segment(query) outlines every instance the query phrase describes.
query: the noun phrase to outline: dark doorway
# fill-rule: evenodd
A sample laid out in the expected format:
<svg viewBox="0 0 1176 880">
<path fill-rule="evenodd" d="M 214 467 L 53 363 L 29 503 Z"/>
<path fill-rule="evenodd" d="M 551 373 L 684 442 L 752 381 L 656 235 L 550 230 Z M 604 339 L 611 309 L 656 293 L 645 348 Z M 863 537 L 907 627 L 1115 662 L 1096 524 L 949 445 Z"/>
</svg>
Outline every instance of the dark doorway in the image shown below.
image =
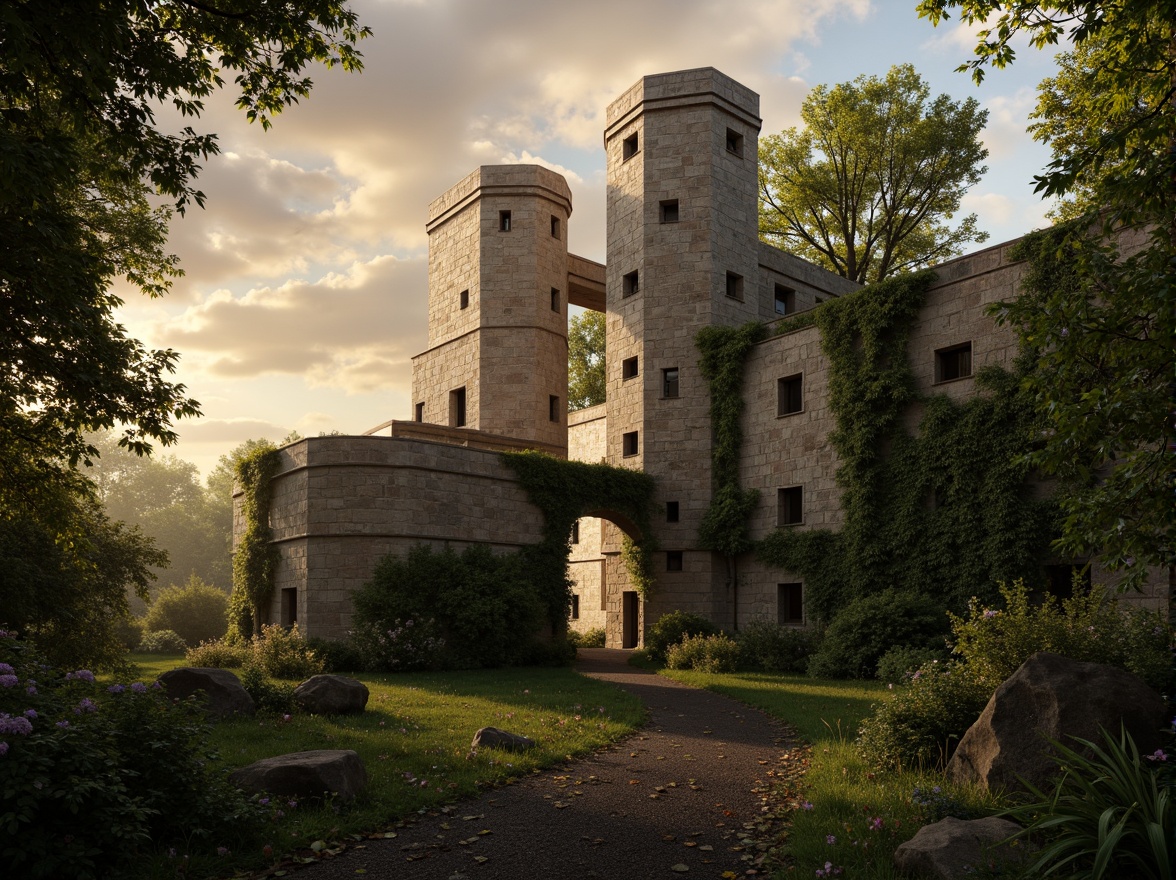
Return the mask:
<svg viewBox="0 0 1176 880">
<path fill-rule="evenodd" d="M 281 623 L 283 626 L 290 627 L 297 623 L 297 588 L 283 588 L 281 591 Z"/>
<path fill-rule="evenodd" d="M 624 591 L 622 595 L 622 648 L 636 648 L 638 644 L 639 598 L 637 591 Z"/>
</svg>

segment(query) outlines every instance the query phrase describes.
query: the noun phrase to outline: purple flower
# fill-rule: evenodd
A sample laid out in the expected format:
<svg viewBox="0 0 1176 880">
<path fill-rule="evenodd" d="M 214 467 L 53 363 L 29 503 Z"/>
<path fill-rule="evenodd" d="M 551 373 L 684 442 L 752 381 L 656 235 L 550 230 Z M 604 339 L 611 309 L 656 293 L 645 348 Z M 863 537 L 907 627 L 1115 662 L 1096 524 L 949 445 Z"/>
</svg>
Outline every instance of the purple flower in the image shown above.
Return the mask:
<svg viewBox="0 0 1176 880">
<path fill-rule="evenodd" d="M 140 682 L 135 682 L 130 685 L 130 690 L 134 693 L 141 694 L 147 692 L 147 686 Z"/>
<path fill-rule="evenodd" d="M 35 709 L 30 708 L 24 711 L 24 716 L 29 719 L 34 719 L 38 717 L 38 714 Z"/>
<path fill-rule="evenodd" d="M 151 687 L 156 690 L 162 689 L 162 683 L 156 680 Z"/>
<path fill-rule="evenodd" d="M 882 830 L 884 823 L 882 817 L 876 817 L 869 820 L 869 829 L 875 831 Z"/>
<path fill-rule="evenodd" d="M 88 670 L 84 669 L 69 673 L 65 676 L 66 680 L 78 680 L 92 683 L 96 680 L 94 674 Z"/>
<path fill-rule="evenodd" d="M 0 662 L 0 674 L 14 674 L 15 672 L 14 668 L 8 663 Z"/>
<path fill-rule="evenodd" d="M 0 757 L 6 755 L 9 750 L 9 746 L 7 742 L 0 741 Z"/>
<path fill-rule="evenodd" d="M 0 713 L 0 734 L 4 734 L 27 735 L 32 732 L 32 725 L 28 718 L 19 716 L 13 717 L 5 713 Z"/>
<path fill-rule="evenodd" d="M 0 674 L 0 687 L 8 688 L 16 686 L 19 682 L 19 680 L 17 676 L 13 674 Z"/>
<path fill-rule="evenodd" d="M 270 799 L 268 797 L 264 797 L 259 800 L 259 804 L 263 806 L 270 804 Z"/>
<path fill-rule="evenodd" d="M 91 713 L 99 711 L 97 705 L 89 698 L 85 696 L 74 709 L 74 713 L 79 715 L 84 712 Z"/>
<path fill-rule="evenodd" d="M 998 613 L 996 610 L 990 609 L 986 609 L 983 613 L 983 617 L 986 619 L 990 619 L 996 617 Z"/>
<path fill-rule="evenodd" d="M 827 844 L 831 845 L 835 845 L 837 841 L 836 835 L 830 834 L 826 838 Z"/>
<path fill-rule="evenodd" d="M 114 684 L 106 688 L 108 693 L 115 694 L 123 693 L 126 689 L 124 685 L 120 684 Z"/>
<path fill-rule="evenodd" d="M 1155 762 L 1155 761 L 1166 762 L 1167 760 L 1167 755 L 1163 748 L 1157 749 L 1154 753 L 1145 756 L 1147 760 Z"/>
<path fill-rule="evenodd" d="M 813 804 L 806 801 L 801 804 L 801 808 L 807 811 L 811 811 L 813 808 Z"/>
<path fill-rule="evenodd" d="M 35 682 L 30 680 L 26 689 L 26 694 L 31 696 L 37 694 L 37 689 L 35 685 Z"/>
<path fill-rule="evenodd" d="M 62 720 L 55 723 L 56 728 L 65 729 L 70 726 L 68 720 Z"/>
</svg>

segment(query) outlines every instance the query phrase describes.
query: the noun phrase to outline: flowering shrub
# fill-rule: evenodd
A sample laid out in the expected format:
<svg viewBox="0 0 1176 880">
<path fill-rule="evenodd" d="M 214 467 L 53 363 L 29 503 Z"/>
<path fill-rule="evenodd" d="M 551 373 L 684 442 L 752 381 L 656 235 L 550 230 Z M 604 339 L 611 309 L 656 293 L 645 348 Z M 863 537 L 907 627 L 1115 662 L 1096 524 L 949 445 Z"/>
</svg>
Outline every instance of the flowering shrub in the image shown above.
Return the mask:
<svg viewBox="0 0 1176 880">
<path fill-rule="evenodd" d="M 878 662 L 877 679 L 890 684 L 896 684 L 908 682 L 920 667 L 932 661 L 945 661 L 950 658 L 946 647 L 938 648 L 896 646 L 885 653 Z"/>
<path fill-rule="evenodd" d="M 724 633 L 715 635 L 705 635 L 687 636 L 680 642 L 670 647 L 666 656 L 666 665 L 672 669 L 692 669 L 698 671 L 714 673 L 730 673 L 736 671 L 739 657 L 739 644 Z"/>
<path fill-rule="evenodd" d="M 657 620 L 645 635 L 644 648 L 652 659 L 660 661 L 666 660 L 669 648 L 679 643 L 687 636 L 717 634 L 719 630 L 709 619 L 693 613 L 681 611 L 675 611 L 664 615 Z"/>
<path fill-rule="evenodd" d="M 187 649 L 187 644 L 177 633 L 171 630 L 159 630 L 145 633 L 137 649 L 137 653 L 171 654 L 184 653 Z"/>
<path fill-rule="evenodd" d="M 303 679 L 323 672 L 323 662 L 308 646 L 296 623 L 289 628 L 276 624 L 263 626 L 261 635 L 254 637 L 249 647 L 249 654 L 246 665 L 257 665 L 265 675 L 275 678 L 292 679 Z"/>
<path fill-rule="evenodd" d="M 781 625 L 765 618 L 756 618 L 742 627 L 737 637 L 740 648 L 740 662 L 744 667 L 769 672 L 803 673 L 807 667 L 809 658 L 819 645 L 821 636 L 816 630 Z"/>
<path fill-rule="evenodd" d="M 1036 651 L 1049 651 L 1082 661 L 1103 663 L 1128 670 L 1162 693 L 1172 687 L 1172 629 L 1157 612 L 1121 609 L 1101 585 L 1059 603 L 1050 595 L 1039 606 L 1031 603 L 1026 585 L 1021 581 L 999 587 L 1006 606 L 1002 609 L 983 608 L 973 599 L 966 619 L 950 615 L 955 642 L 954 652 L 966 661 L 976 678 L 984 681 L 992 691 Z"/>
<path fill-rule="evenodd" d="M 246 662 L 250 655 L 249 647 L 239 644 L 231 644 L 225 640 L 203 642 L 196 647 L 190 649 L 186 652 L 185 659 L 186 665 L 197 667 L 207 667 L 225 669 L 234 669 L 241 668 Z"/>
<path fill-rule="evenodd" d="M 395 620 L 386 628 L 373 622 L 362 624 L 357 628 L 352 637 L 365 669 L 378 672 L 391 671 L 407 671 L 436 668 L 442 664 L 444 641 L 437 634 L 437 625 L 429 618 L 410 619 L 403 621 Z"/>
<path fill-rule="evenodd" d="M 250 831 L 261 820 L 258 811 L 223 777 L 210 771 L 203 711 L 195 701 L 171 702 L 157 685 L 99 683 L 88 669 L 61 674 L 11 632 L 0 631 L 0 790 L 5 794 L 0 809 L 0 863 L 23 877 L 105 878 L 122 866 L 139 863 L 147 850 L 173 842 L 209 850 Z"/>
</svg>

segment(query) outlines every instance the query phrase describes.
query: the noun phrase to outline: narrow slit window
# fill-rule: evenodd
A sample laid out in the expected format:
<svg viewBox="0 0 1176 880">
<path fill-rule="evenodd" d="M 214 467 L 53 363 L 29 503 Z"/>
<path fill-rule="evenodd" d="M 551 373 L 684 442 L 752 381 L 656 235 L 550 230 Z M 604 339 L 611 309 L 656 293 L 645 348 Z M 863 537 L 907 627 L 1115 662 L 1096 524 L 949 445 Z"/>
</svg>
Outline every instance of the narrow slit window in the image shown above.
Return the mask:
<svg viewBox="0 0 1176 880">
<path fill-rule="evenodd" d="M 415 404 L 414 417 L 414 422 L 423 423 L 424 419 L 424 409 L 425 405 L 424 402 L 419 402 Z"/>
<path fill-rule="evenodd" d="M 467 418 L 466 405 L 466 387 L 461 387 L 450 392 L 450 425 L 454 427 L 462 427 L 466 425 Z"/>
<path fill-rule="evenodd" d="M 727 297 L 735 300 L 742 301 L 744 296 L 743 289 L 744 276 L 731 272 L 726 272 L 726 287 L 725 292 Z"/>
<path fill-rule="evenodd" d="M 459 295 L 459 309 L 463 310 L 469 307 L 469 290 L 467 289 L 461 291 Z"/>
<path fill-rule="evenodd" d="M 552 215 L 550 219 L 550 228 L 552 237 L 558 239 L 560 238 L 560 229 L 561 225 L 559 217 Z"/>
<path fill-rule="evenodd" d="M 781 284 L 775 284 L 774 289 L 774 308 L 775 314 L 781 316 L 790 314 L 796 311 L 795 298 L 795 291 Z"/>
<path fill-rule="evenodd" d="M 778 379 L 778 415 L 783 416 L 801 412 L 803 408 L 803 374 L 796 375 Z"/>
<path fill-rule="evenodd" d="M 666 523 L 675 523 L 679 522 L 680 512 L 680 502 L 676 501 L 668 501 L 666 504 Z"/>
<path fill-rule="evenodd" d="M 571 598 L 572 599 L 571 606 L 571 620 L 577 620 L 580 616 L 580 596 L 574 593 Z"/>
<path fill-rule="evenodd" d="M 622 435 L 622 446 L 623 456 L 629 457 L 637 455 L 639 451 L 639 432 L 634 431 L 632 432 L 627 432 Z"/>
<path fill-rule="evenodd" d="M 639 376 L 639 360 L 637 356 L 633 357 L 627 358 L 622 361 L 622 379 L 627 380 Z"/>
<path fill-rule="evenodd" d="M 633 271 L 624 275 L 622 279 L 622 292 L 624 297 L 632 296 L 639 291 L 639 275 L 638 271 Z"/>
<path fill-rule="evenodd" d="M 663 381 L 662 396 L 665 398 L 677 398 L 679 395 L 679 371 L 677 367 L 663 369 Z"/>
<path fill-rule="evenodd" d="M 666 551 L 666 571 L 671 572 L 681 572 L 683 569 L 683 551 Z"/>
<path fill-rule="evenodd" d="M 638 153 L 639 147 L 638 134 L 634 133 L 622 141 L 622 157 L 623 161 L 631 158 Z"/>
<path fill-rule="evenodd" d="M 549 398 L 549 420 L 552 422 L 560 422 L 560 414 L 559 410 L 560 398 L 552 394 Z"/>
<path fill-rule="evenodd" d="M 778 624 L 783 625 L 790 625 L 802 624 L 804 619 L 803 608 L 803 585 L 799 583 L 778 584 Z"/>
<path fill-rule="evenodd" d="M 679 201 L 675 199 L 660 202 L 659 209 L 660 223 L 677 223 L 679 220 Z"/>
<path fill-rule="evenodd" d="M 944 382 L 967 377 L 972 375 L 972 346 L 969 342 L 963 344 L 944 349 L 936 350 L 935 356 L 936 382 Z"/>
<path fill-rule="evenodd" d="M 507 232 L 511 231 L 512 226 L 511 215 L 511 211 L 507 210 L 503 210 L 499 212 L 499 227 L 500 231 Z"/>
<path fill-rule="evenodd" d="M 573 522 L 571 534 L 570 543 L 574 545 L 579 544 L 580 540 L 580 525 L 579 520 Z"/>
<path fill-rule="evenodd" d="M 550 293 L 550 302 L 551 310 L 556 313 L 561 313 L 562 309 L 562 300 L 560 291 L 556 288 L 551 288 Z"/>
<path fill-rule="evenodd" d="M 803 523 L 803 487 L 797 486 L 793 487 L 778 489 L 778 526 L 784 526 L 796 525 Z"/>
<path fill-rule="evenodd" d="M 743 157 L 743 146 L 744 140 L 743 136 L 733 129 L 728 128 L 726 131 L 726 151 L 739 157 Z"/>
</svg>

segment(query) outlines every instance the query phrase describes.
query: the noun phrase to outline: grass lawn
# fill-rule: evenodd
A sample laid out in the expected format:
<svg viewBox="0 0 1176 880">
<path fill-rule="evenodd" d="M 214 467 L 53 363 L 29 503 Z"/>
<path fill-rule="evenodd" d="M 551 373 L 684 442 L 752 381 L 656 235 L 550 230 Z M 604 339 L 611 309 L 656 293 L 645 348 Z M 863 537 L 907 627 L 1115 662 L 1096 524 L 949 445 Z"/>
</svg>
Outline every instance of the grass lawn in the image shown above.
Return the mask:
<svg viewBox="0 0 1176 880">
<path fill-rule="evenodd" d="M 373 675 L 355 674 L 371 691 L 366 712 L 358 716 L 323 717 L 293 714 L 288 719 L 273 715 L 217 723 L 210 739 L 226 771 L 266 757 L 312 749 L 354 749 L 363 759 L 369 778 L 367 794 L 354 805 L 284 806 L 266 838 L 229 845 L 233 855 L 194 864 L 193 875 L 263 867 L 263 846 L 272 846 L 275 861 L 281 854 L 358 834 L 386 829 L 408 816 L 475 794 L 483 787 L 503 782 L 600 747 L 630 733 L 645 720 L 640 701 L 610 685 L 578 675 L 569 668 L 522 668 L 478 671 Z M 472 758 L 468 754 L 473 733 L 482 726 L 495 726 L 536 739 L 539 747 L 521 755 L 486 751 Z M 134 655 L 144 681 L 183 663 L 182 657 Z"/>
<path fill-rule="evenodd" d="M 913 836 L 921 825 L 937 820 L 936 805 L 911 803 L 916 786 L 941 808 L 954 799 L 978 816 L 997 810 L 991 799 L 974 791 L 953 789 L 938 772 L 881 771 L 864 763 L 853 744 L 859 723 L 888 692 L 885 684 L 869 681 L 828 681 L 797 676 L 753 673 L 715 674 L 663 669 L 661 674 L 692 685 L 713 690 L 756 707 L 792 725 L 811 748 L 810 763 L 797 798 L 803 805 L 793 813 L 786 851 L 793 863 L 787 876 L 811 878 L 828 863 L 846 878 L 866 880 L 899 878 L 891 859 L 897 845 Z"/>
</svg>

